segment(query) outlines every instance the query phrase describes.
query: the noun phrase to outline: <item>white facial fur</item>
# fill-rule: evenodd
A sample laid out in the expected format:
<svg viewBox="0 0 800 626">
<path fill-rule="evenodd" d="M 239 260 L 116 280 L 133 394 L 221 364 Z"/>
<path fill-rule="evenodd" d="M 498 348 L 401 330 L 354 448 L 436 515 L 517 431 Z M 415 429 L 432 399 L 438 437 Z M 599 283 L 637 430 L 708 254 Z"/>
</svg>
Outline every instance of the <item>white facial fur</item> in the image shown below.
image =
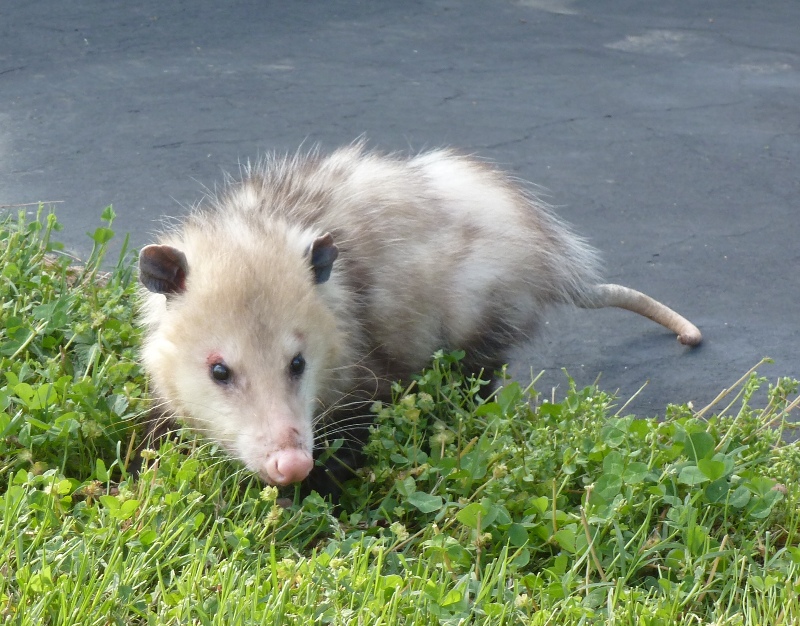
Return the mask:
<svg viewBox="0 0 800 626">
<path fill-rule="evenodd" d="M 233 455 L 268 482 L 284 484 L 273 463 L 277 455 L 284 455 L 284 465 L 289 466 L 288 478 L 304 479 L 302 467 L 310 466 L 313 444 L 313 420 L 317 402 L 317 389 L 326 384 L 326 374 L 337 351 L 338 334 L 333 319 L 319 301 L 319 291 L 305 257 L 308 235 L 283 228 L 280 233 L 262 234 L 258 242 L 242 229 L 233 245 L 228 245 L 220 255 L 218 247 L 226 234 L 204 232 L 170 244 L 184 252 L 189 267 L 185 292 L 169 298 L 156 293 L 149 296 L 145 314 L 159 320 L 144 345 L 143 359 L 156 387 L 156 394 L 168 400 L 170 409 L 191 427 L 222 444 Z M 222 364 L 231 374 L 226 381 L 215 380 L 210 368 Z M 305 364 L 301 376 L 292 376 L 291 362 L 300 354 Z M 289 451 L 301 451 L 306 455 L 301 459 Z M 254 247 L 266 247 L 256 256 Z"/>
</svg>

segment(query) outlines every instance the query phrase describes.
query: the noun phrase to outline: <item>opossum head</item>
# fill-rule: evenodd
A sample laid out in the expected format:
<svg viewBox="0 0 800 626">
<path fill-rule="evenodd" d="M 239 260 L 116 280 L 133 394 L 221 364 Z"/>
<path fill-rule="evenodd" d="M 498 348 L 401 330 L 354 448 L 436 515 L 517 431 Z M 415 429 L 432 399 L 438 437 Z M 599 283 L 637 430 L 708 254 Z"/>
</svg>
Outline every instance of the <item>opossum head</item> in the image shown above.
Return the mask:
<svg viewBox="0 0 800 626">
<path fill-rule="evenodd" d="M 326 290 L 336 289 L 328 281 L 338 251 L 330 234 L 315 233 L 277 224 L 266 232 L 252 233 L 242 227 L 231 237 L 230 224 L 205 225 L 159 245 L 146 246 L 140 253 L 140 279 L 145 287 L 144 320 L 148 330 L 142 355 L 157 397 L 189 426 L 222 444 L 229 452 L 270 484 L 285 485 L 303 480 L 313 468 L 313 417 L 323 390 L 338 365 L 343 339 L 334 314 L 326 304 Z"/>
</svg>

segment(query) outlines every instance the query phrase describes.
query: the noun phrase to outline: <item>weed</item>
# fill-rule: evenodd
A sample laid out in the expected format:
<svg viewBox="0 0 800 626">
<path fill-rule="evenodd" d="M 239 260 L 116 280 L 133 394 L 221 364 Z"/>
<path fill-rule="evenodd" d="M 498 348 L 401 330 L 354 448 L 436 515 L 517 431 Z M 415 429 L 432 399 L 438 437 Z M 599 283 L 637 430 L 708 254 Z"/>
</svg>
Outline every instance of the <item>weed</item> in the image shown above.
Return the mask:
<svg viewBox="0 0 800 626">
<path fill-rule="evenodd" d="M 59 227 L 55 217 L 42 211 L 31 221 L 23 215 L 0 222 L 0 572 L 0 615 L 9 624 L 253 624 L 257 623 L 382 624 L 786 624 L 799 621 L 798 446 L 781 438 L 798 403 L 796 380 L 781 378 L 771 385 L 752 370 L 708 407 L 669 406 L 663 420 L 639 419 L 615 409 L 615 398 L 594 387 L 577 388 L 572 380 L 562 401 L 543 401 L 533 389 L 503 378 L 498 388 L 460 372 L 463 353 L 437 353 L 430 368 L 407 383 L 394 385 L 395 402 L 374 407 L 375 421 L 360 479 L 346 484 L 340 507 L 335 510 L 315 494 L 284 509 L 277 490 L 264 485 L 189 432 L 149 453 L 142 473 L 134 480 L 126 470 L 138 423 L 146 410 L 147 385 L 138 364 L 133 262 L 126 250 L 108 273 L 101 270 L 114 216 L 110 208 L 103 213 L 105 224 L 92 234 L 94 249 L 86 265 L 75 267 L 52 237 Z"/>
</svg>

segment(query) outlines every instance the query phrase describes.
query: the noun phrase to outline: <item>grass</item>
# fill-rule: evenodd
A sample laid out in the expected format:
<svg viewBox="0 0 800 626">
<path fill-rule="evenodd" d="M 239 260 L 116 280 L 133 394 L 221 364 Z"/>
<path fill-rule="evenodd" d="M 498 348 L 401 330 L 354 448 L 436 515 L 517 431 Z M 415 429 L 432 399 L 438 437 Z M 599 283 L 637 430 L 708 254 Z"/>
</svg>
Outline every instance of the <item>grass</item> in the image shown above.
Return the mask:
<svg viewBox="0 0 800 626">
<path fill-rule="evenodd" d="M 662 420 L 634 419 L 601 389 L 570 387 L 561 402 L 543 401 L 532 388 L 509 381 L 493 396 L 485 384 L 459 373 L 460 354 L 438 354 L 430 369 L 397 391 L 395 404 L 375 407 L 376 423 L 362 480 L 348 484 L 339 510 L 314 495 L 283 508 L 277 490 L 262 485 L 207 443 L 188 434 L 149 453 L 143 473 L 135 480 L 126 472 L 147 406 L 147 385 L 135 357 L 140 335 L 134 323 L 135 276 L 127 249 L 109 274 L 99 272 L 114 216 L 109 208 L 92 237 L 96 248 L 83 268 L 73 267 L 52 236 L 59 227 L 53 215 L 10 218 L 0 224 L 0 620 L 9 624 L 645 624 L 792 624 L 800 622 L 800 561 L 798 503 L 800 448 L 781 437 L 798 402 L 796 381 L 783 377 L 771 384 L 751 370 L 710 407 L 668 406 Z"/>
</svg>

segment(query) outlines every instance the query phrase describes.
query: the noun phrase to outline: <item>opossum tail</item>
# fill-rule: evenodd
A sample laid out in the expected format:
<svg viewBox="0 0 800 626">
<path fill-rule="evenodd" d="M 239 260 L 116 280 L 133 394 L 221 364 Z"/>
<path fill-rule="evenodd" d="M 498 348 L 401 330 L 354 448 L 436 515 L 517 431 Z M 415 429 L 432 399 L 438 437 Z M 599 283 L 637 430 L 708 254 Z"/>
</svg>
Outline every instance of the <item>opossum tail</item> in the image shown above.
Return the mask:
<svg viewBox="0 0 800 626">
<path fill-rule="evenodd" d="M 616 307 L 626 309 L 644 316 L 669 329 L 676 333 L 679 342 L 685 345 L 695 346 L 701 343 L 702 337 L 700 330 L 693 324 L 682 316 L 665 305 L 639 291 L 616 284 L 598 284 L 591 287 L 589 292 L 577 302 L 578 307 L 590 309 L 595 308 Z"/>
</svg>

